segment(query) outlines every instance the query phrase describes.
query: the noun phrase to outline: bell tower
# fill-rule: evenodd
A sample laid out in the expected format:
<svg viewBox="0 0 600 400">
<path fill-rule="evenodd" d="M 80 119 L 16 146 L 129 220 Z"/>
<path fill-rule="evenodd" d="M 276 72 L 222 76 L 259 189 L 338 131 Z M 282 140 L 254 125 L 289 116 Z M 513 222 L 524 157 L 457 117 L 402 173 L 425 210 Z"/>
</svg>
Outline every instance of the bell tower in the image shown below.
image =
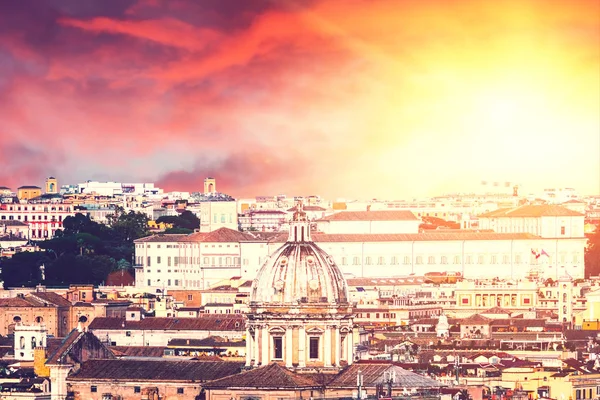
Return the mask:
<svg viewBox="0 0 600 400">
<path fill-rule="evenodd" d="M 51 176 L 46 179 L 45 186 L 45 193 L 48 194 L 57 194 L 58 192 L 58 184 L 57 179 Z"/>
<path fill-rule="evenodd" d="M 216 179 L 211 177 L 208 177 L 204 179 L 204 194 L 216 193 Z"/>
</svg>

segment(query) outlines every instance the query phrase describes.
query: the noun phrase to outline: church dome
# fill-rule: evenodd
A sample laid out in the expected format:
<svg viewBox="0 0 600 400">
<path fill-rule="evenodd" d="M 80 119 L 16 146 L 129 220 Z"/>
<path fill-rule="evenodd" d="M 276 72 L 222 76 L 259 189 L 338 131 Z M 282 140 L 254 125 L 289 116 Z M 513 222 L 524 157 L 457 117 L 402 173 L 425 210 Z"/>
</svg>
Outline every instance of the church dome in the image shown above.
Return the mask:
<svg viewBox="0 0 600 400">
<path fill-rule="evenodd" d="M 306 215 L 299 206 L 290 223 L 290 230 L 288 241 L 271 255 L 260 270 L 252 286 L 250 302 L 252 306 L 272 306 L 276 307 L 287 306 L 313 307 L 317 304 L 340 306 L 348 306 L 348 292 L 346 282 L 340 270 L 331 257 L 311 240 L 310 225 Z"/>
</svg>

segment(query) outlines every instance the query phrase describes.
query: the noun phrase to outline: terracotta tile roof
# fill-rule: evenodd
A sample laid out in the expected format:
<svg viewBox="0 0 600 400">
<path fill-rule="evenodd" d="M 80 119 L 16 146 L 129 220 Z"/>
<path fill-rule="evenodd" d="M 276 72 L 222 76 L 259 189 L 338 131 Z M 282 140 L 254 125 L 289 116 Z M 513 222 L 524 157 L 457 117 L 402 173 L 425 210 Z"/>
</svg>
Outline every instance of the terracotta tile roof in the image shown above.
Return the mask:
<svg viewBox="0 0 600 400">
<path fill-rule="evenodd" d="M 141 238 L 134 240 L 134 243 L 138 243 L 157 242 L 161 243 L 166 242 L 174 242 L 185 241 L 183 240 L 190 235 L 184 234 L 156 234 L 158 235 L 153 235 Z"/>
<path fill-rule="evenodd" d="M 317 383 L 309 378 L 292 372 L 276 363 L 273 363 L 268 365 L 243 372 L 239 374 L 220 379 L 204 384 L 203 387 L 210 389 L 224 388 L 231 389 L 242 389 L 246 388 L 263 389 L 318 389 Z"/>
<path fill-rule="evenodd" d="M 136 382 L 145 381 L 201 382 L 218 379 L 238 373 L 244 364 L 243 362 L 217 361 L 163 360 L 116 359 L 112 360 L 89 360 L 83 363 L 78 371 L 67 378 L 68 381 L 99 380 Z"/>
<path fill-rule="evenodd" d="M 134 243 L 142 243 L 153 242 L 157 243 L 174 242 L 236 242 L 251 240 L 257 240 L 252 235 L 227 228 L 220 228 L 209 233 L 197 232 L 190 234 L 158 234 L 135 240 Z"/>
<path fill-rule="evenodd" d="M 43 305 L 37 301 L 33 299 L 18 297 L 13 297 L 11 298 L 0 298 L 0 307 L 38 307 Z"/>
<path fill-rule="evenodd" d="M 53 292 L 33 292 L 28 295 L 42 302 L 52 304 L 61 307 L 69 307 L 73 304 L 65 298 Z"/>
<path fill-rule="evenodd" d="M 165 347 L 161 346 L 112 346 L 108 348 L 117 356 L 122 357 L 163 357 Z"/>
<path fill-rule="evenodd" d="M 390 374 L 395 375 L 395 379 L 393 383 L 393 387 L 399 387 L 408 389 L 433 388 L 438 388 L 444 386 L 442 383 L 422 375 L 409 371 L 389 362 L 379 363 L 354 363 L 338 375 L 328 386 L 332 388 L 352 388 L 356 387 L 356 379 L 359 369 L 363 377 L 363 385 L 366 387 L 373 387 L 378 384 L 381 384 L 386 382 Z"/>
<path fill-rule="evenodd" d="M 324 217 L 316 221 L 393 221 L 418 221 L 418 219 L 411 211 L 401 210 L 383 210 L 379 211 L 343 211 L 335 213 L 329 216 Z"/>
<path fill-rule="evenodd" d="M 510 316 L 511 312 L 511 311 L 508 310 L 501 307 L 496 306 L 489 309 L 481 312 L 483 314 L 506 314 Z"/>
<path fill-rule="evenodd" d="M 47 359 L 46 364 L 59 364 L 64 362 L 65 357 L 68 353 L 73 345 L 83 336 L 85 332 L 80 332 L 76 330 L 72 330 L 68 336 L 64 338 L 59 346 L 55 350 Z"/>
<path fill-rule="evenodd" d="M 491 232 L 455 231 L 451 233 L 443 233 L 437 232 L 427 232 L 412 234 L 312 234 L 314 242 L 374 242 L 405 241 L 441 241 L 484 240 L 515 240 L 542 239 L 538 236 L 527 233 L 495 233 Z M 287 233 L 286 235 L 283 241 L 287 240 Z"/>
<path fill-rule="evenodd" d="M 245 233 L 235 230 L 223 227 L 208 233 L 204 234 L 199 241 L 204 242 L 237 242 L 247 240 L 251 237 Z"/>
<path fill-rule="evenodd" d="M 206 314 L 201 314 L 196 318 L 163 318 L 155 317 L 145 318 L 139 321 L 128 321 L 124 318 L 104 317 L 96 317 L 89 326 L 89 330 L 195 330 L 226 331 L 243 331 L 245 328 L 245 323 L 244 316 L 240 314 L 228 315 L 229 316 Z"/>
<path fill-rule="evenodd" d="M 135 286 L 135 278 L 132 273 L 125 269 L 120 270 L 109 273 L 106 279 L 106 286 Z"/>
<path fill-rule="evenodd" d="M 0 225 L 7 226 L 27 226 L 29 225 L 21 221 L 15 220 L 2 220 L 1 222 L 0 220 Z"/>
<path fill-rule="evenodd" d="M 543 205 L 525 205 L 515 208 L 503 208 L 479 215 L 480 218 L 491 218 L 514 217 L 531 217 L 554 216 L 584 216 L 580 213 L 559 205 L 541 204 Z"/>
<path fill-rule="evenodd" d="M 463 325 L 481 324 L 482 325 L 489 324 L 491 320 L 490 318 L 487 318 L 478 314 L 474 314 L 470 316 L 461 320 L 460 319 L 460 324 Z"/>
</svg>

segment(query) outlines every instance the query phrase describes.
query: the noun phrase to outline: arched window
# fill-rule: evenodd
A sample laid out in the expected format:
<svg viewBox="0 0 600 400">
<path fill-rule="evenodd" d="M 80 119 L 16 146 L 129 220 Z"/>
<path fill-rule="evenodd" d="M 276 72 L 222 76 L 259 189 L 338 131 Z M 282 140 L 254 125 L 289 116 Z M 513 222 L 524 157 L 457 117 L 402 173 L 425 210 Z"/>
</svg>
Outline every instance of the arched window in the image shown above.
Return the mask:
<svg viewBox="0 0 600 400">
<path fill-rule="evenodd" d="M 20 338 L 19 344 L 21 349 L 24 349 L 25 347 L 25 338 L 26 337 L 22 336 Z"/>
<path fill-rule="evenodd" d="M 36 339 L 37 338 L 33 337 L 31 339 L 31 348 L 34 349 L 37 347 Z"/>
</svg>

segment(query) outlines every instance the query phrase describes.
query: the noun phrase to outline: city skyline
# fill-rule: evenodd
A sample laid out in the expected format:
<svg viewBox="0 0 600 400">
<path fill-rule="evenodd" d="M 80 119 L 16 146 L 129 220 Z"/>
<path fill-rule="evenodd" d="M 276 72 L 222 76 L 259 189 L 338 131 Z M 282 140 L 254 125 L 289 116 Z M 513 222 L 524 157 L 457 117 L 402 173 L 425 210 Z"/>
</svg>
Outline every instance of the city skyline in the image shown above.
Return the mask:
<svg viewBox="0 0 600 400">
<path fill-rule="evenodd" d="M 546 187 L 574 187 L 582 194 L 600 193 L 600 47 L 600 7 L 597 1 L 508 1 L 501 4 L 469 1 L 388 2 L 342 1 L 285 2 L 161 1 L 48 1 L 1 2 L 0 7 L 0 128 L 1 185 L 40 184 L 49 174 L 71 183 L 87 180 L 150 181 L 168 190 L 199 191 L 206 176 L 218 177 L 221 191 L 237 197 L 282 193 L 318 193 L 327 197 L 355 197 L 402 198 L 481 189 L 480 181 L 512 182 L 536 190 Z"/>
</svg>

